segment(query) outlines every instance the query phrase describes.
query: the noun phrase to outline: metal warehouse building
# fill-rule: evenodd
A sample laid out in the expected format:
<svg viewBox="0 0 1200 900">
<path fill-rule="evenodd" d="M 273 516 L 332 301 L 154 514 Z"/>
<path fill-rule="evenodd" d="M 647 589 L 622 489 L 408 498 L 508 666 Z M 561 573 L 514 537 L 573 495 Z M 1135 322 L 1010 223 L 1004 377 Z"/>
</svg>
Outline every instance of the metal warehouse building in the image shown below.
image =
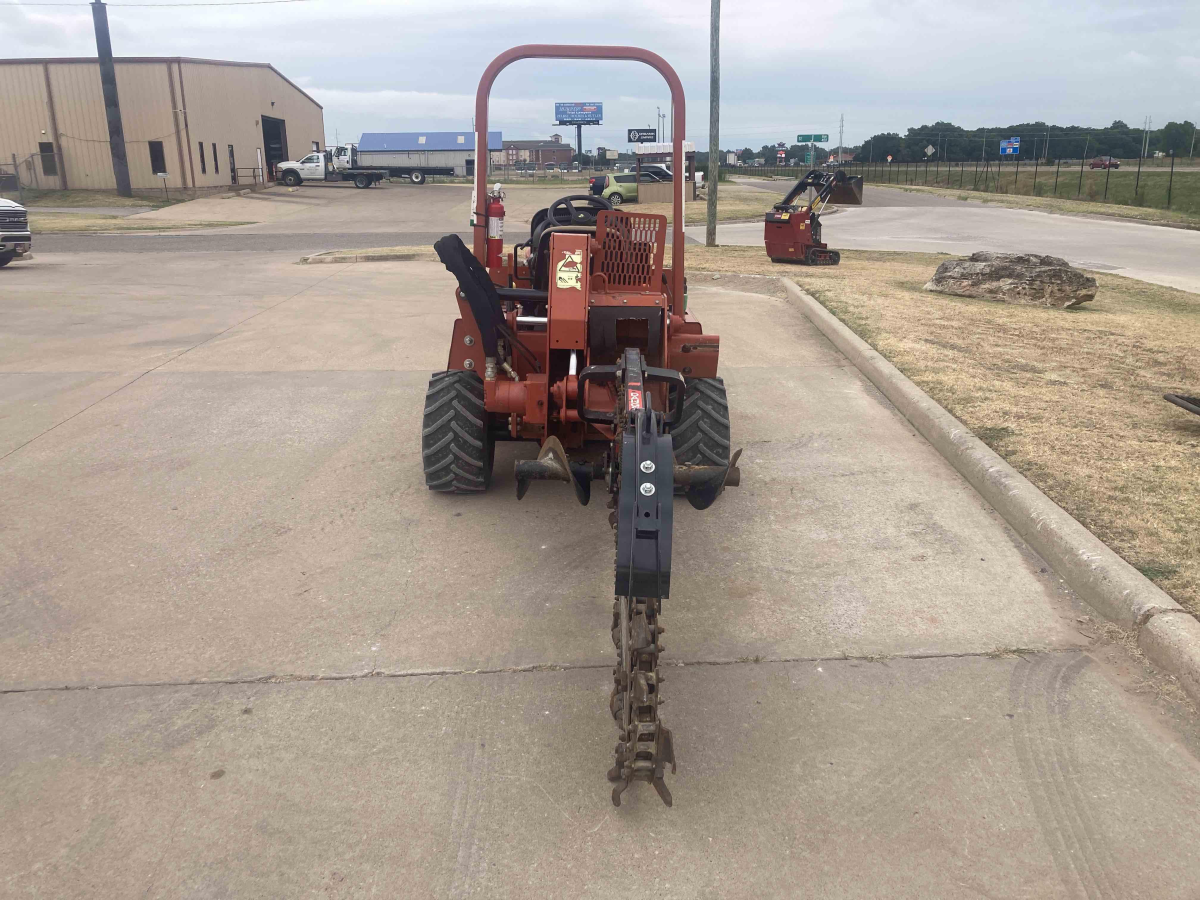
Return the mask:
<svg viewBox="0 0 1200 900">
<path fill-rule="evenodd" d="M 475 160 L 475 132 L 469 131 L 454 132 L 364 133 L 358 145 L 359 164 L 365 167 L 410 166 L 452 168 L 456 176 L 473 176 Z M 492 164 L 502 165 L 502 133 L 488 132 L 488 143 Z"/>
<path fill-rule="evenodd" d="M 180 189 L 207 189 L 271 178 L 271 164 L 323 147 L 323 107 L 268 64 L 180 58 L 115 58 L 115 69 L 131 185 L 135 190 Z M 116 189 L 99 65 L 96 58 L 0 60 L 0 165 L 17 159 L 23 183 L 43 188 Z"/>
</svg>

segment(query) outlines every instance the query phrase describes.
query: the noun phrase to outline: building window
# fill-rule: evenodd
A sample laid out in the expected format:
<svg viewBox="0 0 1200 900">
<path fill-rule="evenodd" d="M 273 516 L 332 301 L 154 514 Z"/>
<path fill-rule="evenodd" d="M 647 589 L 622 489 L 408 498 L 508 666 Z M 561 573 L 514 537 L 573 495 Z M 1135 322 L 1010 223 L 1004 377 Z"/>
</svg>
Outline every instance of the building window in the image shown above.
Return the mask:
<svg viewBox="0 0 1200 900">
<path fill-rule="evenodd" d="M 157 175 L 166 173 L 165 155 L 162 141 L 148 141 L 151 169 Z"/>
<path fill-rule="evenodd" d="M 48 177 L 56 177 L 58 173 L 57 161 L 55 155 L 53 142 L 39 142 L 39 151 L 41 158 L 43 174 Z"/>
<path fill-rule="evenodd" d="M 214 168 L 214 174 L 220 174 L 219 169 L 218 157 L 217 152 L 217 146 L 215 142 L 211 144 Z"/>
<path fill-rule="evenodd" d="M 418 137 L 418 145 L 422 145 L 426 143 L 426 136 L 423 135 Z"/>
<path fill-rule="evenodd" d="M 206 163 L 205 148 L 203 142 L 198 142 L 200 165 L 202 174 L 206 174 Z"/>
<path fill-rule="evenodd" d="M 312 152 L 319 152 L 320 150 L 319 142 L 315 141 L 312 141 Z"/>
</svg>

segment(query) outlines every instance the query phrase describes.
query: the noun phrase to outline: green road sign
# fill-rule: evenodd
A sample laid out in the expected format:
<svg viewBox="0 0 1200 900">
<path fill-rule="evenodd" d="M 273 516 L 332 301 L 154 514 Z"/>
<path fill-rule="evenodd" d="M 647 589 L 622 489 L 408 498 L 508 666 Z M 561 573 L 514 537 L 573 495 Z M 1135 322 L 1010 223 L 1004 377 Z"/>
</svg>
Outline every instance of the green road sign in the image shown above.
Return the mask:
<svg viewBox="0 0 1200 900">
<path fill-rule="evenodd" d="M 798 134 L 796 141 L 798 143 L 824 143 L 829 141 L 829 134 Z"/>
</svg>

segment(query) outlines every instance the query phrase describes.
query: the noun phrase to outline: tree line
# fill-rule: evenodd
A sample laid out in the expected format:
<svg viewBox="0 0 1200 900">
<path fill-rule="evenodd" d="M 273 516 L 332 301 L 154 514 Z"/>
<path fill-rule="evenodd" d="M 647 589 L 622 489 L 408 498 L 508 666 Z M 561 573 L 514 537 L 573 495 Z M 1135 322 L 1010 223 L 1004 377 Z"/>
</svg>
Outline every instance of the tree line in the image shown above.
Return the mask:
<svg viewBox="0 0 1200 900">
<path fill-rule="evenodd" d="M 993 128 L 965 129 L 943 121 L 908 129 L 907 134 L 891 133 L 876 134 L 854 149 L 857 162 L 881 161 L 892 155 L 893 162 L 915 162 L 934 158 L 953 161 L 966 161 L 998 158 L 1001 139 L 1020 138 L 1020 157 L 1030 159 L 1036 157 L 1052 161 L 1071 158 L 1077 159 L 1105 155 L 1124 159 L 1135 158 L 1142 154 L 1145 140 L 1147 157 L 1159 154 L 1185 156 L 1193 154 L 1196 128 L 1191 121 L 1171 122 L 1146 134 L 1141 127 L 1132 127 L 1119 119 L 1106 128 L 1094 128 L 1082 126 L 1052 126 L 1040 121 Z"/>
<path fill-rule="evenodd" d="M 943 121 L 908 129 L 904 135 L 893 132 L 875 134 L 861 144 L 842 148 L 857 162 L 884 161 L 890 154 L 894 162 L 916 162 L 935 159 L 955 161 L 994 160 L 999 157 L 1000 141 L 1020 137 L 1020 158 L 1045 160 L 1078 159 L 1106 155 L 1122 159 L 1138 158 L 1144 147 L 1146 155 L 1192 156 L 1195 152 L 1196 125 L 1190 121 L 1171 122 L 1146 134 L 1141 127 L 1132 127 L 1119 119 L 1106 128 L 1079 126 L 1053 126 L 1040 121 L 999 127 L 968 129 Z M 747 165 L 760 158 L 768 166 L 778 165 L 778 150 L 785 150 L 784 162 L 789 165 L 793 159 L 803 166 L 810 145 L 780 143 L 765 144 L 756 150 L 750 147 L 722 151 L 721 163 L 725 166 L 728 153 L 735 153 L 738 160 Z M 820 165 L 836 152 L 836 147 L 817 145 L 813 164 Z M 707 167 L 707 152 L 698 152 L 697 166 Z"/>
</svg>

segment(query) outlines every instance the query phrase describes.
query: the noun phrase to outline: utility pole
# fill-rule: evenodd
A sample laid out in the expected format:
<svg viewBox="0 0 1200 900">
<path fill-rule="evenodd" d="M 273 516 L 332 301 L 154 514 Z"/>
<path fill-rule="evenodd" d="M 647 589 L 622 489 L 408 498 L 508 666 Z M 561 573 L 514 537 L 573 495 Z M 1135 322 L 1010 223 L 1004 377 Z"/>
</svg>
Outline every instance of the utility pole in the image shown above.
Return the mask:
<svg viewBox="0 0 1200 900">
<path fill-rule="evenodd" d="M 719 49 L 720 0 L 711 0 L 710 51 L 710 103 L 709 148 L 707 182 L 707 217 L 705 246 L 716 247 L 717 198 L 720 160 L 719 119 L 720 84 Z"/>
<path fill-rule="evenodd" d="M 91 4 L 97 45 L 99 67 L 109 134 L 110 152 L 117 192 L 121 197 L 132 197 L 125 143 L 106 8 L 102 0 L 94 0 Z"/>
<path fill-rule="evenodd" d="M 838 155 L 838 162 L 840 165 L 843 152 L 844 122 L 844 114 L 841 113 L 839 123 L 839 132 Z"/>
</svg>

